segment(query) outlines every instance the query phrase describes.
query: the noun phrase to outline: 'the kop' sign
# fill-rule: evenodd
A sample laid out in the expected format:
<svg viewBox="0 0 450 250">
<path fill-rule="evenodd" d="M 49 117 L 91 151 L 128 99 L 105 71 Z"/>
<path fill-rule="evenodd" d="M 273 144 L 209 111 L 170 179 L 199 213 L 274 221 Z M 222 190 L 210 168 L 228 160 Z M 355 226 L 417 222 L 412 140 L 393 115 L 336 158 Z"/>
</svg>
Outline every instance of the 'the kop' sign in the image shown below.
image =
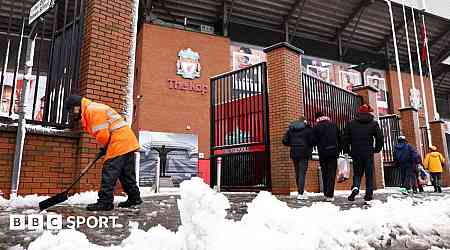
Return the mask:
<svg viewBox="0 0 450 250">
<path fill-rule="evenodd" d="M 29 24 L 33 23 L 39 17 L 50 9 L 53 8 L 55 0 L 39 0 L 30 10 L 29 20 Z"/>
</svg>

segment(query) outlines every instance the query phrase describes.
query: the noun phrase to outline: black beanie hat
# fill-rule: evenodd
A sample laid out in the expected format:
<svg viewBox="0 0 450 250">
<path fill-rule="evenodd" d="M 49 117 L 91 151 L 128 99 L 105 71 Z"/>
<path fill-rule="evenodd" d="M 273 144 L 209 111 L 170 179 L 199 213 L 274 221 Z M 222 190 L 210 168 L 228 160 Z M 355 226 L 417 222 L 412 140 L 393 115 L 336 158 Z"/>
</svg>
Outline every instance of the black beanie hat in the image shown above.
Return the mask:
<svg viewBox="0 0 450 250">
<path fill-rule="evenodd" d="M 71 95 L 65 99 L 63 108 L 64 112 L 68 113 L 74 106 L 81 106 L 81 103 L 82 97 L 78 95 Z"/>
</svg>

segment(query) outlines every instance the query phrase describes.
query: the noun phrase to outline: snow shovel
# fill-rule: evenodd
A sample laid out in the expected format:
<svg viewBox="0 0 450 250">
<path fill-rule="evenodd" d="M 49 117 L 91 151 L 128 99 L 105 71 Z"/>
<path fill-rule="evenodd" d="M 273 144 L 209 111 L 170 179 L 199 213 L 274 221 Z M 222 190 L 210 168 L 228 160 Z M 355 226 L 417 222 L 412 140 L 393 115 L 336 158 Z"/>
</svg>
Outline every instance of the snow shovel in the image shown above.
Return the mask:
<svg viewBox="0 0 450 250">
<path fill-rule="evenodd" d="M 63 192 L 59 193 L 54 196 L 40 202 L 39 205 L 40 211 L 42 211 L 48 208 L 63 202 L 67 200 L 68 198 L 68 194 L 69 190 L 88 172 L 88 170 L 103 156 L 99 154 L 81 173 L 76 180 L 74 180 L 70 186 Z"/>
</svg>

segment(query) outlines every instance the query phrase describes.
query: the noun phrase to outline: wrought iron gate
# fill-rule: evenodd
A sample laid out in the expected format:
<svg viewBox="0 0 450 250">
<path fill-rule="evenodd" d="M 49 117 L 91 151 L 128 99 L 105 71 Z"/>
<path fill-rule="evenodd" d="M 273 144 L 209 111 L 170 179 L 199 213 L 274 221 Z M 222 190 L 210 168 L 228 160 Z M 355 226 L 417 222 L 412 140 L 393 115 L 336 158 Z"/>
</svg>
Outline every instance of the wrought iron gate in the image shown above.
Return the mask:
<svg viewBox="0 0 450 250">
<path fill-rule="evenodd" d="M 27 123 L 40 124 L 47 126 L 60 127 L 66 126 L 66 120 L 62 113 L 62 105 L 64 98 L 73 93 L 77 93 L 79 88 L 80 54 L 83 30 L 84 0 L 58 0 L 50 11 L 38 19 L 37 36 L 32 74 L 34 78 L 29 86 L 29 95 L 25 101 L 27 108 Z M 0 95 L 1 99 L 0 114 L 0 120 L 7 123 L 12 122 L 17 118 L 18 105 L 23 83 L 23 77 L 25 66 L 25 53 L 27 45 L 26 41 L 31 28 L 28 22 L 29 9 L 37 2 L 33 0 L 23 0 L 21 1 L 2 1 L 0 15 Z"/>
<path fill-rule="evenodd" d="M 221 180 L 221 188 L 227 190 L 238 190 L 269 189 L 271 185 L 270 178 L 270 159 L 268 117 L 268 108 L 266 63 L 260 63 L 244 69 L 227 73 L 211 78 L 211 185 L 215 185 L 217 181 L 217 158 L 222 157 Z"/>
<path fill-rule="evenodd" d="M 401 185 L 400 172 L 399 167 L 395 166 L 394 161 L 394 148 L 401 133 L 400 128 L 399 117 L 396 115 L 391 115 L 385 116 L 379 118 L 380 125 L 384 135 L 383 160 L 384 171 L 385 187 L 396 187 Z"/>
</svg>

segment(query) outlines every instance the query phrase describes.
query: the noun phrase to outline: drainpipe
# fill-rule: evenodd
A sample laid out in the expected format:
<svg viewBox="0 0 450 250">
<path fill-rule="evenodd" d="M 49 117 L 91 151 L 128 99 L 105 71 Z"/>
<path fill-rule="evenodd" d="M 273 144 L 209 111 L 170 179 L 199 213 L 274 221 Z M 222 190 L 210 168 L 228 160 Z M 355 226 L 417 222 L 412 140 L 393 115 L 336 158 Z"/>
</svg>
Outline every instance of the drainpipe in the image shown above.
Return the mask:
<svg viewBox="0 0 450 250">
<path fill-rule="evenodd" d="M 26 117 L 25 119 L 26 111 L 26 107 L 25 100 L 29 83 L 32 79 L 32 73 L 34 54 L 35 44 L 37 32 L 37 22 L 35 22 L 32 27 L 27 43 L 27 47 L 25 67 L 26 67 L 23 85 L 22 88 L 20 101 L 19 108 L 19 115 L 17 132 L 15 153 L 11 184 L 11 197 L 13 198 L 17 196 L 17 191 L 19 186 L 20 174 L 23 152 L 24 143 L 26 131 Z"/>
</svg>

